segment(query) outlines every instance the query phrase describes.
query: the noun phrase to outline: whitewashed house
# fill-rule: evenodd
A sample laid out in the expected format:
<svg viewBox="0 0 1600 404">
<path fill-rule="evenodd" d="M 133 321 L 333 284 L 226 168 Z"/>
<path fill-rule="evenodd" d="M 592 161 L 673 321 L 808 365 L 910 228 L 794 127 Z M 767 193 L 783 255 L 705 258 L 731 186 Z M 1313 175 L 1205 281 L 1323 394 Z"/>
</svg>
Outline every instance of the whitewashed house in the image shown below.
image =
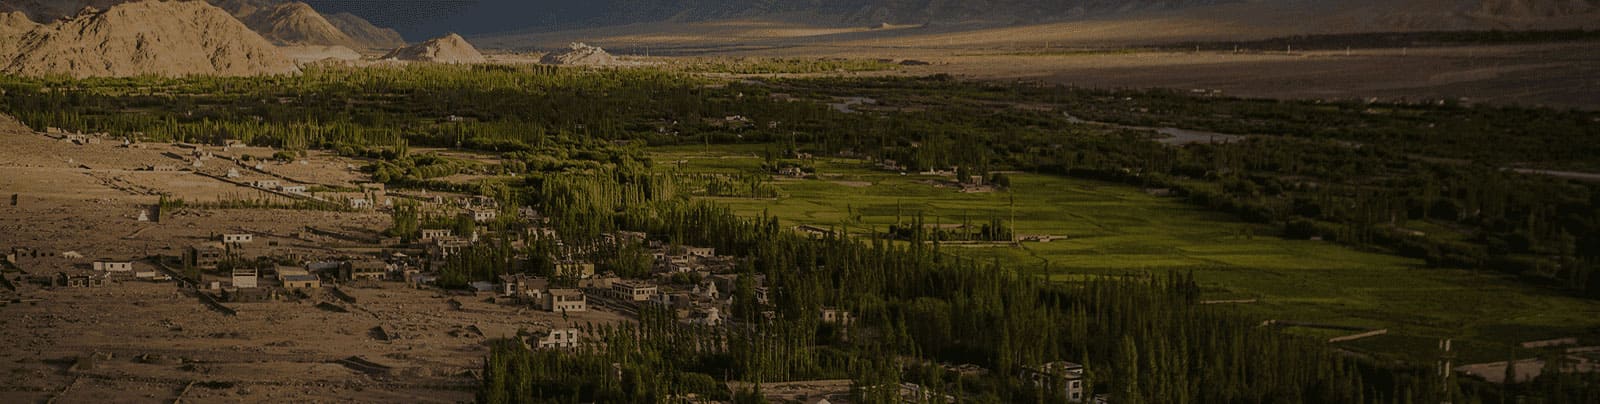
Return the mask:
<svg viewBox="0 0 1600 404">
<path fill-rule="evenodd" d="M 92 263 L 92 268 L 96 271 L 124 273 L 131 272 L 133 268 L 132 262 L 120 261 L 96 261 Z"/>
</svg>

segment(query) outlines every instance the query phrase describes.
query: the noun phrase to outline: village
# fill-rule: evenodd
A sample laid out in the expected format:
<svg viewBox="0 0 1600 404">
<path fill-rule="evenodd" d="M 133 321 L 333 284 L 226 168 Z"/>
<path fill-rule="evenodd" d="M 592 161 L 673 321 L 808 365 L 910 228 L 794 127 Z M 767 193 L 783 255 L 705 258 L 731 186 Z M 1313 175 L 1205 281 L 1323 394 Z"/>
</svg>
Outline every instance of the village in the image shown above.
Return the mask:
<svg viewBox="0 0 1600 404">
<path fill-rule="evenodd" d="M 759 274 L 742 281 L 735 271 L 741 257 L 722 255 L 714 248 L 674 244 L 641 232 L 606 232 L 598 242 L 567 243 L 536 207 L 508 207 L 486 196 L 385 188 L 354 168 L 362 162 L 335 155 L 284 156 L 272 150 L 238 145 L 146 144 L 52 130 L 42 134 L 11 132 L 20 154 L 4 159 L 15 172 L 76 173 L 74 182 L 47 183 L 27 174 L 3 180 L 10 199 L 3 214 L 4 269 L 0 292 L 9 315 L 2 336 L 19 344 L 0 358 L 23 379 L 0 397 L 31 401 L 113 398 L 130 391 L 152 400 L 264 399 L 381 401 L 388 396 L 413 401 L 459 402 L 471 399 L 490 339 L 513 337 L 536 351 L 599 348 L 591 332 L 599 325 L 638 322 L 641 310 L 665 310 L 686 326 L 734 328 L 731 305 L 742 284 L 771 320 L 771 293 Z M 506 275 L 457 287 L 440 287 L 441 268 L 488 240 L 508 242 L 516 252 L 533 243 L 556 246 L 547 257 L 516 256 Z M 768 396 L 794 402 L 851 402 L 850 384 L 826 380 L 774 386 Z M 1041 365 L 1017 376 L 1060 387 L 1069 397 L 1083 398 L 1081 365 L 1061 362 Z M 648 253 L 648 273 L 627 278 L 597 268 L 596 250 L 638 249 Z M 424 226 L 412 240 L 385 234 L 397 205 L 452 218 L 449 226 Z M 906 403 L 955 398 L 919 385 L 903 382 L 895 391 Z M 848 310 L 822 307 L 819 322 L 844 327 L 856 320 Z M 535 276 L 519 266 L 536 260 L 554 263 L 552 276 Z"/>
</svg>

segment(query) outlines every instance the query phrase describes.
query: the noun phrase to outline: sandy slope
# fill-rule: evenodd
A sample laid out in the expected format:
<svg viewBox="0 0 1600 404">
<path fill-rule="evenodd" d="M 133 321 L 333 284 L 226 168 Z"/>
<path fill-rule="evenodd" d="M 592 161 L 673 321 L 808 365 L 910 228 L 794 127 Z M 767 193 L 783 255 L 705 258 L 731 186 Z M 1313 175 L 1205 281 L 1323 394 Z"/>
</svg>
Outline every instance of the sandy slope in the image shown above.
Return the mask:
<svg viewBox="0 0 1600 404">
<path fill-rule="evenodd" d="M 464 64 L 481 63 L 486 61 L 484 57 L 473 45 L 457 34 L 452 33 L 438 38 L 431 39 L 419 44 L 397 49 L 383 56 L 382 59 L 444 63 L 460 63 Z"/>
<path fill-rule="evenodd" d="M 16 43 L 16 55 L 0 68 L 6 72 L 28 75 L 62 73 L 78 76 L 128 76 L 144 74 L 180 75 L 189 74 L 245 75 L 290 73 L 298 70 L 279 50 L 224 11 L 203 2 L 191 1 L 143 1 L 118 5 L 103 11 L 91 11 L 35 29 L 21 36 Z"/>
</svg>

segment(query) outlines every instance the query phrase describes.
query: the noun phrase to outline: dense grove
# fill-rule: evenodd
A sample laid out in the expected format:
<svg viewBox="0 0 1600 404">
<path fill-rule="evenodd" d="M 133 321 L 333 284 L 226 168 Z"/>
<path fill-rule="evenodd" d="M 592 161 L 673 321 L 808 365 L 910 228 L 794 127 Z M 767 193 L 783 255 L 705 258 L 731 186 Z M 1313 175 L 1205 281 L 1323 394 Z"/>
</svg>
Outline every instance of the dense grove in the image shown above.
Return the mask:
<svg viewBox="0 0 1600 404">
<path fill-rule="evenodd" d="M 594 70 L 493 66 L 412 66 L 395 68 L 313 68 L 295 77 L 88 79 L 0 77 L 0 109 L 37 128 L 56 127 L 157 141 L 219 142 L 230 139 L 291 150 L 318 148 L 370 159 L 373 176 L 394 186 L 435 188 L 493 196 L 507 208 L 536 205 L 568 243 L 594 245 L 606 231 L 637 230 L 674 243 L 709 246 L 738 257 L 743 276 L 764 275 L 775 297 L 769 307 L 737 295 L 731 327 L 690 326 L 646 309 L 638 324 L 589 327 L 603 343 L 572 353 L 530 352 L 515 342 L 496 345 L 484 369 L 484 402 L 571 401 L 662 401 L 688 393 L 743 400 L 754 392 L 728 392 L 719 381 L 769 382 L 818 378 L 851 378 L 866 402 L 888 401 L 888 387 L 907 380 L 965 399 L 990 402 L 1057 401 L 1016 377 L 1017 369 L 1059 359 L 1087 363 L 1092 383 L 1121 402 L 1351 402 L 1492 401 L 1526 392 L 1554 402 L 1594 402 L 1600 395 L 1591 376 L 1553 376 L 1509 391 L 1468 381 L 1441 380 L 1436 371 L 1336 355 L 1320 343 L 1259 328 L 1237 315 L 1195 305 L 1196 287 L 1184 274 L 1051 285 L 1018 269 L 941 253 L 937 241 L 961 238 L 912 225 L 892 231 L 913 243 L 800 237 L 767 218 L 741 218 L 690 195 L 769 197 L 774 190 L 755 177 L 683 176 L 645 160 L 640 145 L 761 142 L 786 148 L 785 154 L 845 154 L 898 162 L 908 170 L 947 169 L 998 180 L 990 171 L 1024 169 L 1172 189 L 1189 201 L 1282 227 L 1285 237 L 1315 237 L 1426 258 L 1434 264 L 1516 272 L 1538 282 L 1600 297 L 1596 254 L 1600 254 L 1600 191 L 1591 185 L 1508 172 L 1502 167 L 1536 160 L 1557 167 L 1595 167 L 1600 134 L 1594 113 L 1484 107 L 1336 104 L 1207 98 L 1169 92 L 1097 91 L 1016 83 L 987 84 L 930 78 L 802 79 L 725 83 L 657 70 Z M 509 272 L 549 273 L 549 261 L 518 262 L 507 241 L 490 239 L 448 263 L 441 283 L 460 284 Z M 1078 122 L 1075 118 L 1137 126 L 1173 126 L 1260 135 L 1232 143 L 1164 145 L 1151 132 Z M 396 236 L 453 223 L 403 205 L 397 212 Z M 599 264 L 626 275 L 641 276 L 637 251 L 595 249 Z M 452 159 L 418 147 L 448 147 L 496 154 L 498 164 Z M 846 326 L 819 322 L 822 307 L 849 309 L 861 320 Z M 519 174 L 465 185 L 438 179 L 460 173 Z M 979 364 L 988 374 L 961 377 L 938 364 Z M 827 106 L 840 97 L 872 97 L 850 113 Z M 962 238 L 1009 239 L 995 220 L 992 229 Z M 554 247 L 534 242 L 525 255 L 546 258 Z"/>
</svg>

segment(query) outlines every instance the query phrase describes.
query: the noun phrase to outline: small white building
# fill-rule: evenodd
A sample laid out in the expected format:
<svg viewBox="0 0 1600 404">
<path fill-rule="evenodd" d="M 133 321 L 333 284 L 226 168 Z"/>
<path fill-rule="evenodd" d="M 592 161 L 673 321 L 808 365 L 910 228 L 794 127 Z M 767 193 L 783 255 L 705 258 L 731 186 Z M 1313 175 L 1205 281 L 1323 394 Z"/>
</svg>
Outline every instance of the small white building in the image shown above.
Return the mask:
<svg viewBox="0 0 1600 404">
<path fill-rule="evenodd" d="M 132 262 L 118 261 L 96 261 L 92 263 L 92 267 L 95 271 L 124 273 L 132 271 Z"/>
<path fill-rule="evenodd" d="M 236 234 L 222 234 L 222 242 L 226 244 L 234 244 L 253 243 L 253 235 L 246 233 L 240 233 Z"/>
<path fill-rule="evenodd" d="M 1085 402 L 1087 398 L 1084 391 L 1083 378 L 1083 365 L 1064 361 L 1058 361 L 1042 364 L 1035 367 L 1024 367 L 1020 372 L 1022 377 L 1034 383 L 1037 388 L 1058 391 L 1071 402 Z"/>
<path fill-rule="evenodd" d="M 477 209 L 471 209 L 470 213 L 474 221 L 480 223 L 493 222 L 497 217 L 498 211 L 496 209 L 479 208 Z"/>
<path fill-rule="evenodd" d="M 283 276 L 281 281 L 285 289 L 295 290 L 296 289 L 317 289 L 321 287 L 320 279 L 317 275 L 303 274 Z"/>
<path fill-rule="evenodd" d="M 612 283 L 612 292 L 615 297 L 622 300 L 639 302 L 648 300 L 657 293 L 658 289 L 656 285 L 635 281 L 619 280 Z"/>
<path fill-rule="evenodd" d="M 363 210 L 366 209 L 372 209 L 373 205 L 372 201 L 364 198 L 353 198 L 348 201 L 349 207 L 353 209 Z"/>
<path fill-rule="evenodd" d="M 700 257 L 704 258 L 715 257 L 715 248 L 707 247 L 685 247 L 684 250 L 686 255 L 694 257 Z"/>
<path fill-rule="evenodd" d="M 454 233 L 449 229 L 420 229 L 420 240 L 426 242 L 452 237 Z"/>
<path fill-rule="evenodd" d="M 540 349 L 571 349 L 580 347 L 581 341 L 578 330 L 574 328 L 566 328 L 562 329 L 554 329 L 535 332 L 530 338 Z"/>
<path fill-rule="evenodd" d="M 276 189 L 281 187 L 281 182 L 276 180 L 259 180 L 251 182 L 251 185 L 257 188 L 266 189 Z"/>
<path fill-rule="evenodd" d="M 154 269 L 142 269 L 134 272 L 134 277 L 137 279 L 149 281 L 170 281 L 171 277 L 160 272 Z"/>
<path fill-rule="evenodd" d="M 306 193 L 308 188 L 305 186 L 297 185 L 292 186 L 283 186 L 278 189 L 281 191 L 287 193 L 298 194 L 302 194 Z"/>
<path fill-rule="evenodd" d="M 543 294 L 543 306 L 546 310 L 559 313 L 570 312 L 583 312 L 587 311 L 586 297 L 581 291 L 574 289 L 550 289 L 548 292 Z"/>
</svg>

